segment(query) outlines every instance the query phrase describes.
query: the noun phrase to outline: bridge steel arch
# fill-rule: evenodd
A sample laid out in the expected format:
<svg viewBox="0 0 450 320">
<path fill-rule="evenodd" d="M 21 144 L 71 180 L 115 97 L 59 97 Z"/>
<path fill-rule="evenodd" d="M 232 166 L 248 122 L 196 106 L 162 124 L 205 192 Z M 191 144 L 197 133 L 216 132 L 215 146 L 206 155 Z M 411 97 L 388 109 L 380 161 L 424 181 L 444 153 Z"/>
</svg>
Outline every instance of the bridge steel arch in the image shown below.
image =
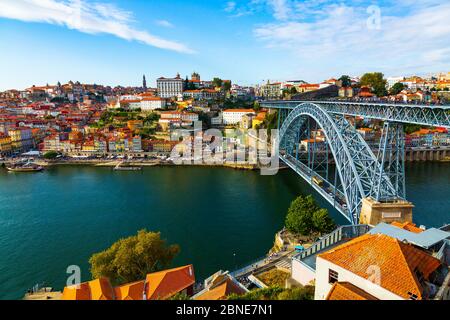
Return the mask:
<svg viewBox="0 0 450 320">
<path fill-rule="evenodd" d="M 337 172 L 341 182 L 347 205 L 347 209 L 337 208 L 347 219 L 354 224 L 358 224 L 362 203 L 362 199 L 372 195 L 374 179 L 377 173 L 383 172 L 377 158 L 372 151 L 363 138 L 349 122 L 343 116 L 331 114 L 315 103 L 306 102 L 299 105 L 292 110 L 283 122 L 279 135 L 280 149 L 289 137 L 293 137 L 293 131 L 298 130 L 301 119 L 307 117 L 312 117 L 322 129 L 326 138 L 329 147 L 335 161 Z M 381 178 L 384 187 L 385 197 L 399 198 L 397 191 L 385 173 Z"/>
</svg>

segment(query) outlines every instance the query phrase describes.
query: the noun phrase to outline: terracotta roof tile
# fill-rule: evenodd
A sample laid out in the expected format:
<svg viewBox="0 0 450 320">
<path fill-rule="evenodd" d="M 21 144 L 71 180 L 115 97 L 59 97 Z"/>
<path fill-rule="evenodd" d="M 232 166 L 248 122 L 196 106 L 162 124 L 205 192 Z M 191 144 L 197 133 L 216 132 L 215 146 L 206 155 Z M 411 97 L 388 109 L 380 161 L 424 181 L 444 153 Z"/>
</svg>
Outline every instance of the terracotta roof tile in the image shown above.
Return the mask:
<svg viewBox="0 0 450 320">
<path fill-rule="evenodd" d="M 416 275 L 416 271 L 421 273 L 425 279 L 440 266 L 440 261 L 425 252 L 410 245 L 388 236 L 382 234 L 370 235 L 367 234 L 352 240 L 327 252 L 319 255 L 319 257 L 329 261 L 363 278 L 368 279 L 371 273 L 367 273 L 368 267 L 379 266 L 381 274 L 381 286 L 397 295 L 406 299 L 410 299 L 410 294 L 415 294 L 420 300 L 422 297 L 423 288 Z"/>
<path fill-rule="evenodd" d="M 115 296 L 116 300 L 143 300 L 144 287 L 145 281 L 139 281 L 132 283 L 128 284 L 117 287 L 114 288 Z"/>
<path fill-rule="evenodd" d="M 89 284 L 90 290 L 91 300 L 114 300 L 114 292 L 112 287 L 108 279 L 104 278 L 100 278 L 102 279 L 98 279 L 90 281 Z"/>
<path fill-rule="evenodd" d="M 245 290 L 240 287 L 231 280 L 232 279 L 227 278 L 223 283 L 207 291 L 203 294 L 197 297 L 196 300 L 224 300 L 228 296 L 231 294 L 237 294 L 241 295 L 245 293 Z"/>
<path fill-rule="evenodd" d="M 421 233 L 425 230 L 423 230 L 419 228 L 414 224 L 409 222 L 402 223 L 396 222 L 392 222 L 391 225 L 392 225 L 401 229 L 402 229 L 415 233 Z"/>
<path fill-rule="evenodd" d="M 62 300 L 91 300 L 90 297 L 90 288 L 88 283 L 83 283 L 77 286 L 73 286 L 65 287 L 63 291 L 62 298 Z"/>
<path fill-rule="evenodd" d="M 146 276 L 146 296 L 148 300 L 162 300 L 167 299 L 176 294 L 184 290 L 189 287 L 195 283 L 195 279 L 193 267 L 192 265 L 182 267 L 153 273 Z"/>
<path fill-rule="evenodd" d="M 336 282 L 331 289 L 328 295 L 327 300 L 354 300 L 352 301 L 361 300 L 379 300 L 361 289 L 347 282 Z"/>
</svg>

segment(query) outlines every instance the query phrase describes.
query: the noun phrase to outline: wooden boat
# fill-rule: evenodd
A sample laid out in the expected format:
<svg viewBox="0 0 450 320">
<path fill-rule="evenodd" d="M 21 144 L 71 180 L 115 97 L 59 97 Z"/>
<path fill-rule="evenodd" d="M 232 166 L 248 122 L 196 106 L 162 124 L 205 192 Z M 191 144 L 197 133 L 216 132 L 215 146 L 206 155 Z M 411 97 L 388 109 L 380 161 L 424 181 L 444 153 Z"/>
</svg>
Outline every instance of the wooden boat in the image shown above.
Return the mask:
<svg viewBox="0 0 450 320">
<path fill-rule="evenodd" d="M 27 173 L 32 172 L 39 172 L 44 170 L 45 169 L 41 166 L 31 163 L 25 163 L 27 164 L 19 165 L 7 165 L 6 168 L 9 172 L 23 172 Z"/>
</svg>

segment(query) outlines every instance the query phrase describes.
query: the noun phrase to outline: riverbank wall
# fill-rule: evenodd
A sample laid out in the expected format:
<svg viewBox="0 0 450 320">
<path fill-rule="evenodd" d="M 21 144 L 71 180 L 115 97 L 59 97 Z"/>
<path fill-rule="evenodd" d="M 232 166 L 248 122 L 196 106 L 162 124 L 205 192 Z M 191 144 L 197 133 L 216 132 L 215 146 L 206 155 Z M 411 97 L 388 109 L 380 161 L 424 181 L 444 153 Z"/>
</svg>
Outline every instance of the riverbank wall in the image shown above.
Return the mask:
<svg viewBox="0 0 450 320">
<path fill-rule="evenodd" d="M 405 155 L 405 160 L 408 162 L 416 162 L 435 161 L 450 162 L 450 148 L 428 149 L 423 148 L 417 149 L 407 149 Z"/>
<path fill-rule="evenodd" d="M 167 166 L 176 167 L 174 166 L 193 167 L 223 167 L 238 170 L 259 170 L 262 168 L 258 165 L 246 164 L 232 163 L 232 162 L 220 164 L 192 163 L 175 164 L 171 162 L 167 162 L 158 160 L 153 160 L 149 161 L 127 161 L 123 164 L 124 166 L 139 167 L 146 167 Z M 109 161 L 94 159 L 92 160 L 66 160 L 62 161 L 42 160 L 35 160 L 34 162 L 39 165 L 45 167 L 62 166 L 66 165 L 81 166 L 110 167 L 112 168 L 123 162 L 121 161 Z"/>
</svg>

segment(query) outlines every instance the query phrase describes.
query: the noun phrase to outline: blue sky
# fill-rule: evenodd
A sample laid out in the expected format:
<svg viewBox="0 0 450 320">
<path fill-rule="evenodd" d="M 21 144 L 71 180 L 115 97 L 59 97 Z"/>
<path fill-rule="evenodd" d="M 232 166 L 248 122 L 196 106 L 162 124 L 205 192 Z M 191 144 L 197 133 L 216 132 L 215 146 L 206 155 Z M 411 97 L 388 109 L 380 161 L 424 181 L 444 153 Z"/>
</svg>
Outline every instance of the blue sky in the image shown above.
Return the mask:
<svg viewBox="0 0 450 320">
<path fill-rule="evenodd" d="M 144 72 L 151 85 L 158 76 L 172 76 L 179 72 L 183 77 L 196 70 L 206 79 L 216 76 L 242 84 L 255 84 L 267 80 L 303 79 L 312 83 L 343 74 L 358 75 L 368 71 L 382 71 L 388 76 L 432 73 L 450 70 L 450 2 L 433 0 L 334 1 L 328 0 L 244 0 L 225 1 L 213 0 L 113 0 L 0 0 L 0 71 L 0 90 L 15 88 L 21 89 L 36 84 L 76 81 L 113 85 L 140 85 Z"/>
</svg>

